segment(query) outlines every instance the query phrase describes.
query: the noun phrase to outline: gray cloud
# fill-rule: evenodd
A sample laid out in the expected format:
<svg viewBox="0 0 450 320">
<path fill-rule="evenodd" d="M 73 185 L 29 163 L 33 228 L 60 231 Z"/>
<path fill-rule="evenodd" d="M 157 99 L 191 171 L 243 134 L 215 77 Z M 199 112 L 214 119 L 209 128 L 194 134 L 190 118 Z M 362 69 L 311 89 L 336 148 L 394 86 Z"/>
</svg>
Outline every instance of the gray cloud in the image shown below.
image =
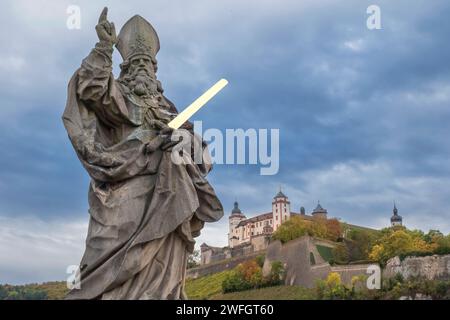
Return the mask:
<svg viewBox="0 0 450 320">
<path fill-rule="evenodd" d="M 49 221 L 33 217 L 22 216 L 17 218 L 10 218 L 0 217 L 0 283 L 18 284 L 34 282 L 55 281 L 63 281 L 69 276 L 66 272 L 68 265 L 78 265 L 84 249 L 84 240 L 87 230 L 87 221 L 80 219 L 76 221 L 59 219 Z"/>
</svg>

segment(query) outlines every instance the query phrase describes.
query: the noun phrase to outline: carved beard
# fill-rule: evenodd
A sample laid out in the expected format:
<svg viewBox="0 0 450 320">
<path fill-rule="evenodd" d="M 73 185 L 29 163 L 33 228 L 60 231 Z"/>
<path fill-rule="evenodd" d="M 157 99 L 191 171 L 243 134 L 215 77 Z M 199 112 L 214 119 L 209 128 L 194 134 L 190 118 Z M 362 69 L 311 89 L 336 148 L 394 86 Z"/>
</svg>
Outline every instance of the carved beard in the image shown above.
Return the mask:
<svg viewBox="0 0 450 320">
<path fill-rule="evenodd" d="M 128 88 L 134 93 L 139 96 L 148 95 L 153 95 L 158 93 L 158 87 L 156 79 L 149 75 L 149 73 L 146 69 L 142 68 L 136 68 L 127 75 L 124 79 L 127 84 Z"/>
</svg>

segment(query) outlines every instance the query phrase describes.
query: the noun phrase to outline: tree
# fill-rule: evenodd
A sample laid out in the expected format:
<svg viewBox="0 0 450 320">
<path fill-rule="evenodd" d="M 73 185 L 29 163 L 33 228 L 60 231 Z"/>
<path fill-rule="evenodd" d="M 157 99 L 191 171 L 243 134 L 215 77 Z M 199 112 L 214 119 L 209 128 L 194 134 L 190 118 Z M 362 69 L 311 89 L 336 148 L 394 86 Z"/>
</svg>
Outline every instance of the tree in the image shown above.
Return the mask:
<svg viewBox="0 0 450 320">
<path fill-rule="evenodd" d="M 345 242 L 349 249 L 349 258 L 351 261 L 360 260 L 364 260 L 368 259 L 370 251 L 374 243 L 377 238 L 374 234 L 369 232 L 365 230 L 355 229 L 351 229 L 347 234 L 347 240 L 351 240 Z"/>
<path fill-rule="evenodd" d="M 412 231 L 409 231 L 405 229 L 394 229 L 390 232 L 385 232 L 384 234 L 373 247 L 368 258 L 378 261 L 383 265 L 389 259 L 396 256 L 404 256 L 410 254 L 418 254 L 431 253 L 435 250 L 435 245 L 427 243 L 423 238 L 424 237 L 423 233 L 416 230 Z"/>
<path fill-rule="evenodd" d="M 352 291 L 348 289 L 345 285 L 342 284 L 341 278 L 339 274 L 335 272 L 330 272 L 325 280 L 318 280 L 315 287 L 317 295 L 319 299 L 347 299 L 351 297 Z"/>
<path fill-rule="evenodd" d="M 341 223 L 336 219 L 327 219 L 325 222 L 326 227 L 327 231 L 327 238 L 332 240 L 335 241 L 342 237 L 342 232 Z"/>
<path fill-rule="evenodd" d="M 350 259 L 349 251 L 347 246 L 342 244 L 338 244 L 332 251 L 333 255 L 333 262 L 340 263 L 347 263 Z"/>
<path fill-rule="evenodd" d="M 241 291 L 259 287 L 263 284 L 262 270 L 258 263 L 253 259 L 240 264 L 231 271 L 227 276 L 222 283 L 222 289 L 224 293 L 231 292 Z"/>
<path fill-rule="evenodd" d="M 0 285 L 0 300 L 4 300 L 8 295 L 8 293 L 6 289 L 3 285 Z"/>
<path fill-rule="evenodd" d="M 258 255 L 255 259 L 258 265 L 262 268 L 264 266 L 265 256 L 266 255 L 261 254 L 263 255 Z"/>
<path fill-rule="evenodd" d="M 444 235 L 438 230 L 429 230 L 429 232 L 425 235 L 424 236 L 424 240 L 428 243 L 436 243 L 443 238 L 444 238 Z"/>
<path fill-rule="evenodd" d="M 256 259 L 246 261 L 240 264 L 231 271 L 226 277 L 222 283 L 222 289 L 223 293 L 241 291 L 258 288 L 279 285 L 284 281 L 285 270 L 283 264 L 279 261 L 273 261 L 271 265 L 271 272 L 265 277 L 262 276 L 262 269 Z"/>
<path fill-rule="evenodd" d="M 309 236 L 327 239 L 329 239 L 328 237 L 327 220 L 324 218 L 318 217 L 314 217 L 312 222 L 311 222 L 306 226 L 310 227 L 307 230 Z"/>
<path fill-rule="evenodd" d="M 309 222 L 304 219 L 294 216 L 280 225 L 280 227 L 273 233 L 272 238 L 276 240 L 279 240 L 284 243 L 308 234 L 308 224 Z"/>
<path fill-rule="evenodd" d="M 251 284 L 251 285 L 256 287 L 257 285 L 261 283 L 262 279 L 262 269 L 254 259 L 242 263 L 238 265 L 237 270 L 242 276 L 244 280 Z"/>
<path fill-rule="evenodd" d="M 446 236 L 443 234 L 438 230 L 431 230 L 424 236 L 424 240 L 431 245 L 434 246 L 434 252 L 440 254 L 446 254 L 450 253 L 450 234 Z"/>
<path fill-rule="evenodd" d="M 282 284 L 285 276 L 285 269 L 283 263 L 280 261 L 273 261 L 271 264 L 271 270 L 269 275 L 264 279 L 265 285 L 272 286 L 278 285 Z"/>
<path fill-rule="evenodd" d="M 200 255 L 200 251 L 198 250 L 194 250 L 193 253 L 188 256 L 187 267 L 187 269 L 193 268 L 198 266 L 199 265 Z"/>
<path fill-rule="evenodd" d="M 336 219 L 332 219 L 328 220 L 323 218 L 315 218 L 312 220 L 307 220 L 297 216 L 293 216 L 282 224 L 272 236 L 273 239 L 279 240 L 284 243 L 302 236 L 307 235 L 314 237 L 326 239 L 333 241 L 336 241 L 340 237 L 342 232 L 340 224 Z"/>
</svg>

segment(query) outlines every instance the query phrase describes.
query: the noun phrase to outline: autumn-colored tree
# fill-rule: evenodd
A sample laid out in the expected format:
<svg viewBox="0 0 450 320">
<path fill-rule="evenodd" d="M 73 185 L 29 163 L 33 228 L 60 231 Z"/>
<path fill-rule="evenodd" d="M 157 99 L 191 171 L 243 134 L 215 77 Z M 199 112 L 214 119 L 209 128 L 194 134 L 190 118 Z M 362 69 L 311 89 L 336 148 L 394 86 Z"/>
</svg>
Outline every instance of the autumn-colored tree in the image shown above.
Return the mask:
<svg viewBox="0 0 450 320">
<path fill-rule="evenodd" d="M 325 223 L 326 224 L 327 234 L 327 238 L 331 239 L 335 241 L 341 237 L 342 235 L 342 230 L 341 223 L 336 219 L 327 219 Z"/>
<path fill-rule="evenodd" d="M 331 219 L 315 218 L 310 221 L 298 216 L 293 216 L 279 227 L 272 235 L 273 239 L 279 240 L 284 243 L 302 236 L 307 235 L 314 237 L 332 240 L 335 241 L 339 238 L 342 232 L 339 221 L 335 219 Z"/>
<path fill-rule="evenodd" d="M 311 228 L 307 225 L 311 222 L 296 216 L 294 216 L 279 226 L 279 228 L 273 233 L 272 238 L 276 240 L 279 240 L 284 243 L 308 234 L 308 229 Z"/>
<path fill-rule="evenodd" d="M 328 239 L 327 219 L 321 218 L 317 217 L 319 218 L 313 218 L 312 222 L 309 223 L 308 234 L 311 236 L 321 238 Z"/>
<path fill-rule="evenodd" d="M 385 263 L 389 259 L 395 256 L 412 254 L 423 253 L 432 253 L 435 248 L 435 245 L 427 243 L 423 238 L 423 233 L 416 231 L 409 231 L 405 229 L 398 229 L 385 233 L 383 237 L 377 241 L 377 245 L 374 245 L 368 257 L 381 263 Z"/>
<path fill-rule="evenodd" d="M 277 285 L 281 284 L 284 278 L 284 265 L 279 261 L 273 261 L 271 265 L 271 271 L 269 275 L 265 277 L 262 276 L 262 269 L 255 258 L 240 264 L 228 273 L 222 284 L 223 293 L 240 291 L 263 287 Z"/>
<path fill-rule="evenodd" d="M 237 266 L 236 271 L 241 274 L 243 279 L 248 282 L 254 286 L 258 285 L 261 282 L 262 278 L 262 270 L 260 266 L 258 265 L 257 261 L 253 259 L 242 263 Z"/>
<path fill-rule="evenodd" d="M 316 281 L 316 285 L 315 287 L 317 295 L 319 299 L 350 299 L 352 292 L 346 286 L 342 284 L 341 278 L 339 273 L 330 272 L 325 280 L 320 280 Z"/>
</svg>

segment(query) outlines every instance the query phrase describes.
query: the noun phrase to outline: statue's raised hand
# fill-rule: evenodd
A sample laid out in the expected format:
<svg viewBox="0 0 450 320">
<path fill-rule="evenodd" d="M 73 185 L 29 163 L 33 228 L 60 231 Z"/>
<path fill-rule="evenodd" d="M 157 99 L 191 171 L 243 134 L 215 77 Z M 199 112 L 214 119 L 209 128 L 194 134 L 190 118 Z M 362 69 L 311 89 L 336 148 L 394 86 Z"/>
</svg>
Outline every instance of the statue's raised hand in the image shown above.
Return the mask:
<svg viewBox="0 0 450 320">
<path fill-rule="evenodd" d="M 99 40 L 103 42 L 106 42 L 112 45 L 116 43 L 117 39 L 114 23 L 112 23 L 107 20 L 107 15 L 108 9 L 109 8 L 105 7 L 102 12 L 99 18 L 98 24 L 96 26 L 96 30 Z"/>
</svg>

